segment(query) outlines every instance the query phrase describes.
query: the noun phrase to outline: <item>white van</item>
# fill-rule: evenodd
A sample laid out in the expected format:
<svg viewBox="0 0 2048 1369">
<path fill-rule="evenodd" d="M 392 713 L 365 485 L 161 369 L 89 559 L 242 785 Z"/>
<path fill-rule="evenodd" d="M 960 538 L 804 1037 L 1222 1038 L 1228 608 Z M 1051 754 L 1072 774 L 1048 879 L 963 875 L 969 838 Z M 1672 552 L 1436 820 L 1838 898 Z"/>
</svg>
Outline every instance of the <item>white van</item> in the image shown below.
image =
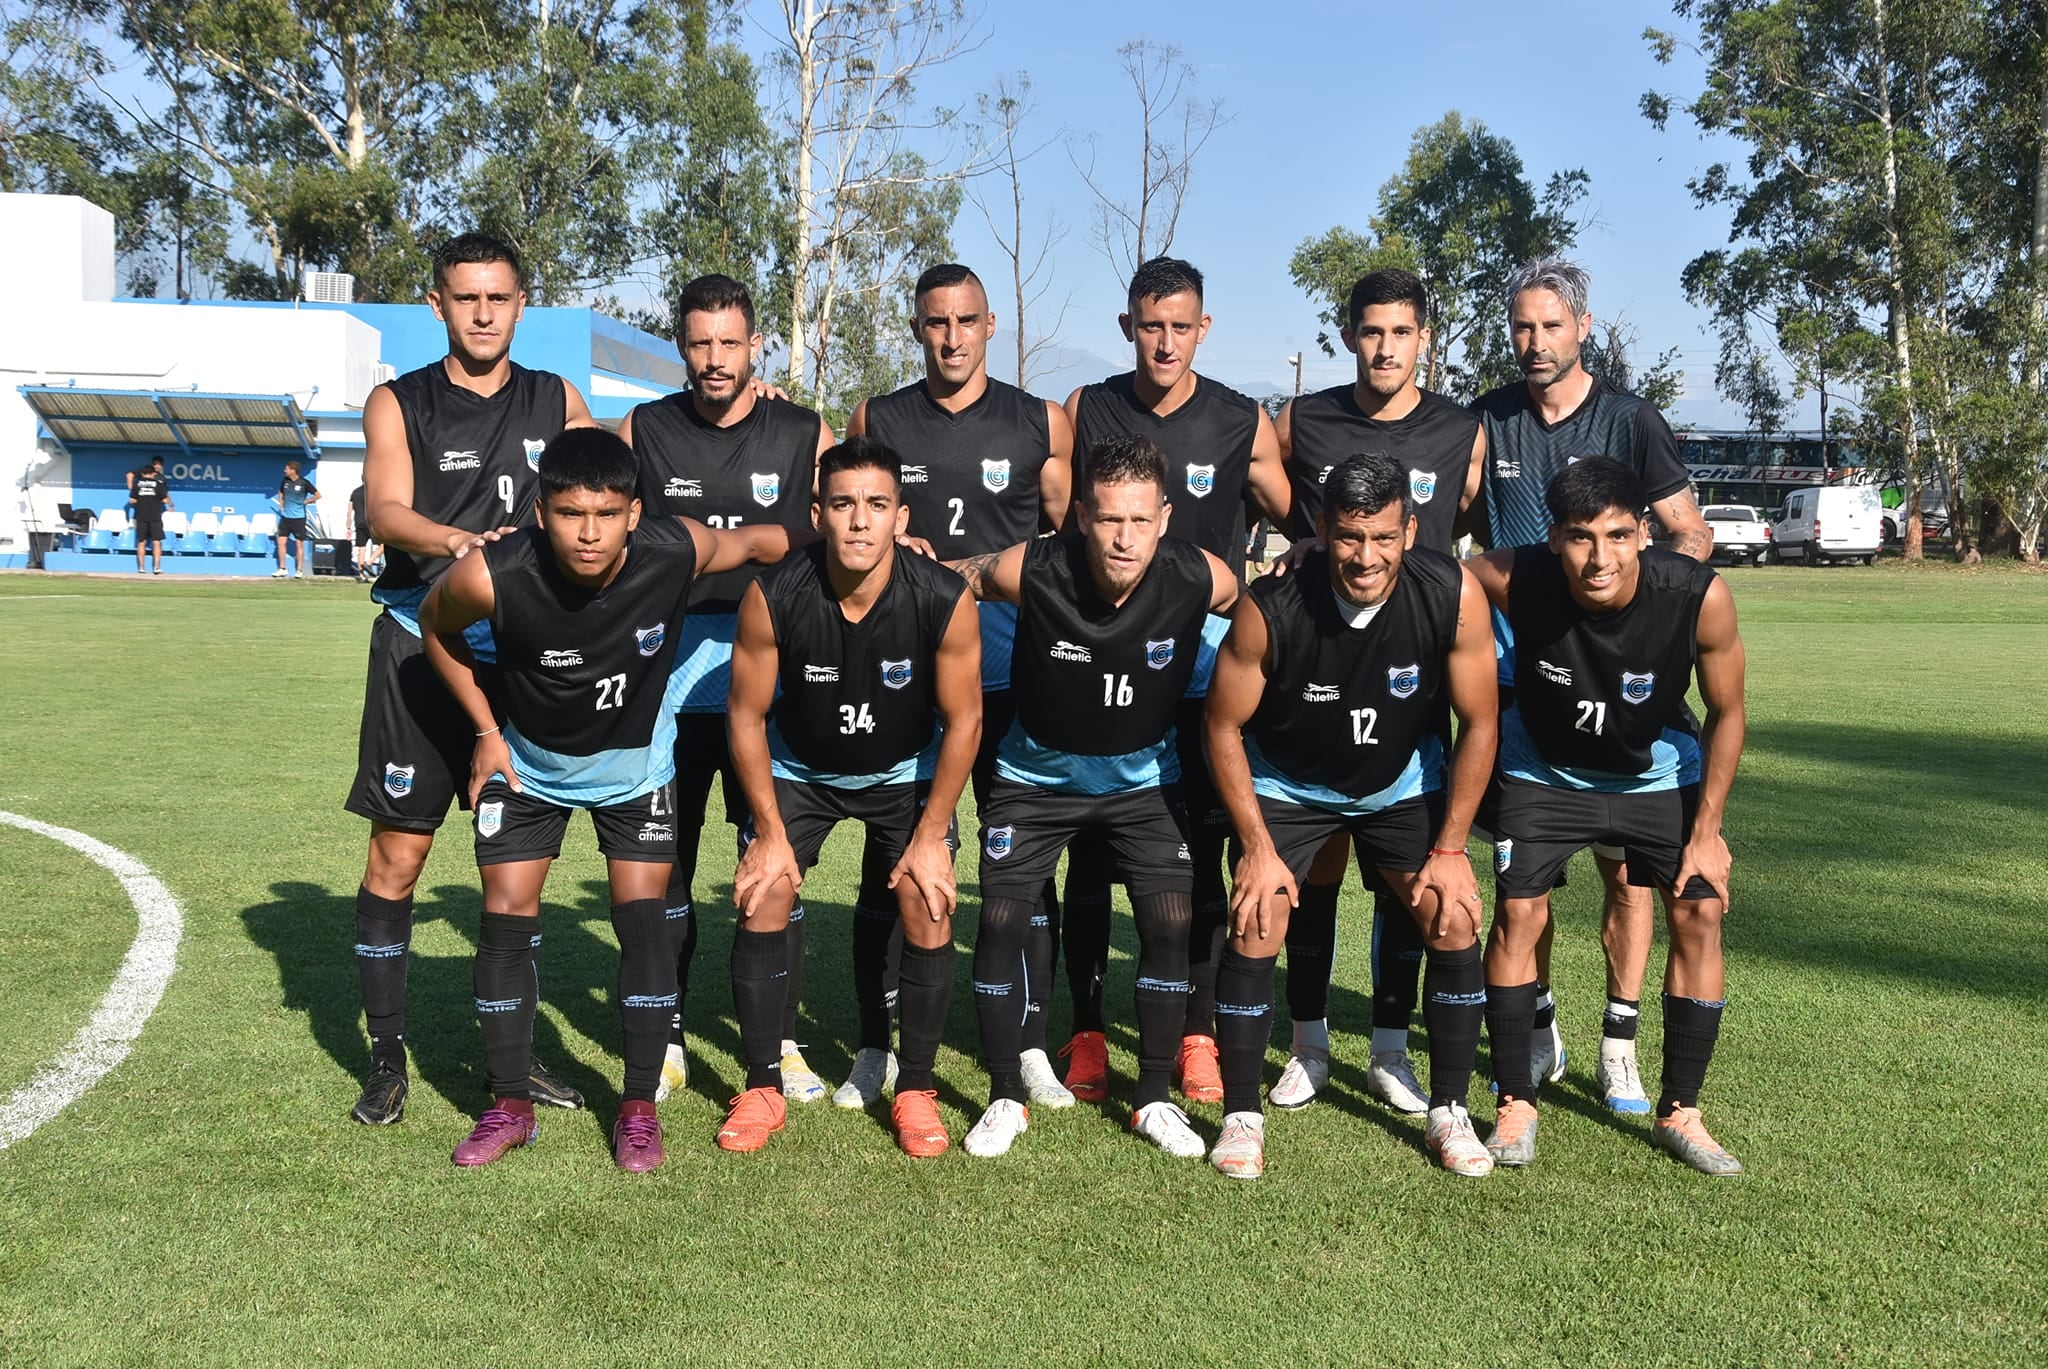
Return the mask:
<svg viewBox="0 0 2048 1369">
<path fill-rule="evenodd" d="M 1866 486 L 1821 486 L 1798 489 L 1788 495 L 1782 517 L 1773 527 L 1770 557 L 1775 563 L 1795 559 L 1812 566 L 1839 560 L 1858 560 L 1870 565 L 1882 544 L 1883 511 L 1879 489 Z"/>
</svg>

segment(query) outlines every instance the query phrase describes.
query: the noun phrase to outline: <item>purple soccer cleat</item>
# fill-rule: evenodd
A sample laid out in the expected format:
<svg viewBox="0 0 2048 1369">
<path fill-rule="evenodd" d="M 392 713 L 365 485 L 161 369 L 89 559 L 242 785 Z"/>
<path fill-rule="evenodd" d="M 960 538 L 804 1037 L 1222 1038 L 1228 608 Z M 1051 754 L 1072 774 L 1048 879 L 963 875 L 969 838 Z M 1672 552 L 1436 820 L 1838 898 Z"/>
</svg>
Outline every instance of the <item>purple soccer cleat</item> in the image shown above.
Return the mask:
<svg viewBox="0 0 2048 1369">
<path fill-rule="evenodd" d="M 635 1173 L 650 1171 L 663 1163 L 665 1156 L 660 1128 L 653 1104 L 636 1100 L 623 1101 L 613 1132 L 613 1146 L 616 1163 L 622 1170 Z"/>
<path fill-rule="evenodd" d="M 475 1128 L 453 1153 L 453 1161 L 457 1166 L 476 1167 L 491 1164 L 512 1149 L 532 1143 L 538 1136 L 538 1122 L 529 1112 L 522 1114 L 500 1106 L 492 1106 L 481 1115 Z"/>
</svg>

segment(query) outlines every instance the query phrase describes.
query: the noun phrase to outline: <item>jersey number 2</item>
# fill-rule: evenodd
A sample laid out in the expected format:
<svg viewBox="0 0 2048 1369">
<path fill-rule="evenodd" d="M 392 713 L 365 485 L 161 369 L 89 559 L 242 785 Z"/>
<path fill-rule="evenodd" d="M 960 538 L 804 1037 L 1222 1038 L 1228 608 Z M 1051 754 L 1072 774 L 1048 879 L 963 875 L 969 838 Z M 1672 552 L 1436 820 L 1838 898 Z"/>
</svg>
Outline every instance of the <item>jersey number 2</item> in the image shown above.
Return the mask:
<svg viewBox="0 0 2048 1369">
<path fill-rule="evenodd" d="M 962 520 L 964 516 L 964 500 L 956 497 L 948 500 L 948 504 L 952 514 L 948 529 L 948 536 L 963 536 Z"/>
</svg>

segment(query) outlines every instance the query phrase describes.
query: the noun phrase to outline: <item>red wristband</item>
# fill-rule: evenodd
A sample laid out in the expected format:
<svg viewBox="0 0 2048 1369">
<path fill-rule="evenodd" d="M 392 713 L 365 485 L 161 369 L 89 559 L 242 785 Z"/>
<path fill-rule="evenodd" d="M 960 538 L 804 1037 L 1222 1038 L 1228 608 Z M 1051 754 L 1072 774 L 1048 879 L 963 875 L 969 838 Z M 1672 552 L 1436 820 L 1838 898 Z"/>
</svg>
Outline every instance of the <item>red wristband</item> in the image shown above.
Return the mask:
<svg viewBox="0 0 2048 1369">
<path fill-rule="evenodd" d="M 1448 855 L 1461 856 L 1467 853 L 1465 848 L 1439 848 L 1433 847 L 1429 849 L 1431 855 Z"/>
</svg>

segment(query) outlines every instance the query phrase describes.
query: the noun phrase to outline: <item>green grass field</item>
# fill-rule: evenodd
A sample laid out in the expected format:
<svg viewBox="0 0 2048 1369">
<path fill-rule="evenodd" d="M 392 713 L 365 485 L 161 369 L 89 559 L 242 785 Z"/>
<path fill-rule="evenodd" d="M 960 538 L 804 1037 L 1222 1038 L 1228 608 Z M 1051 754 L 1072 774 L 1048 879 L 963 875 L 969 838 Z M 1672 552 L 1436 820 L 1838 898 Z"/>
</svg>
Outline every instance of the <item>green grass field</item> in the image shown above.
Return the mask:
<svg viewBox="0 0 2048 1369">
<path fill-rule="evenodd" d="M 184 904 L 178 974 L 128 1060 L 40 1132 L 0 1153 L 0 1361 L 10 1365 L 290 1363 L 1079 1364 L 2034 1363 L 2048 1347 L 2048 858 L 2048 575 L 1892 566 L 1731 571 L 1750 652 L 1750 745 L 1731 806 L 1730 1008 L 1705 1102 L 1714 1132 L 1748 1164 L 1744 1178 L 1710 1182 L 1649 1150 L 1643 1121 L 1609 1118 L 1591 1092 L 1602 985 L 1590 865 L 1560 898 L 1557 983 L 1573 1066 L 1546 1098 L 1538 1166 L 1471 1183 L 1431 1167 L 1416 1123 L 1365 1100 L 1367 904 L 1351 889 L 1333 1015 L 1339 1064 L 1328 1100 L 1270 1120 L 1268 1177 L 1247 1185 L 1153 1151 L 1121 1129 L 1118 1105 L 1042 1113 L 1006 1160 L 911 1162 L 893 1149 L 885 1115 L 805 1108 L 760 1156 L 726 1156 L 711 1139 L 739 1075 L 724 969 L 730 932 L 714 906 L 731 865 L 706 862 L 690 1091 L 663 1104 L 670 1159 L 651 1177 L 616 1173 L 605 1140 L 618 1085 L 613 946 L 589 827 L 576 826 L 547 904 L 539 1050 L 592 1098 L 591 1113 L 546 1115 L 540 1145 L 477 1173 L 447 1161 L 484 1098 L 468 968 L 479 901 L 466 828 L 453 826 L 422 882 L 412 970 L 414 1089 L 404 1124 L 370 1131 L 346 1120 L 365 1060 L 350 947 L 365 828 L 338 807 L 352 768 L 369 608 L 358 586 L 0 577 L 0 809 L 89 833 L 147 862 Z M 134 935 L 135 916 L 111 876 L 47 839 L 0 826 L 0 1097 L 26 1081 L 84 1024 Z M 810 883 L 809 1059 L 836 1083 L 852 1056 L 847 950 L 856 847 L 842 831 Z M 939 1078 L 956 1141 L 983 1099 L 964 961 Z M 1130 927 L 1121 916 L 1109 995 L 1113 1069 L 1132 1071 Z M 1642 1054 L 1653 1074 L 1660 1029 L 1646 1010 Z M 1219 1109 L 1192 1109 L 1212 1137 Z"/>
</svg>

